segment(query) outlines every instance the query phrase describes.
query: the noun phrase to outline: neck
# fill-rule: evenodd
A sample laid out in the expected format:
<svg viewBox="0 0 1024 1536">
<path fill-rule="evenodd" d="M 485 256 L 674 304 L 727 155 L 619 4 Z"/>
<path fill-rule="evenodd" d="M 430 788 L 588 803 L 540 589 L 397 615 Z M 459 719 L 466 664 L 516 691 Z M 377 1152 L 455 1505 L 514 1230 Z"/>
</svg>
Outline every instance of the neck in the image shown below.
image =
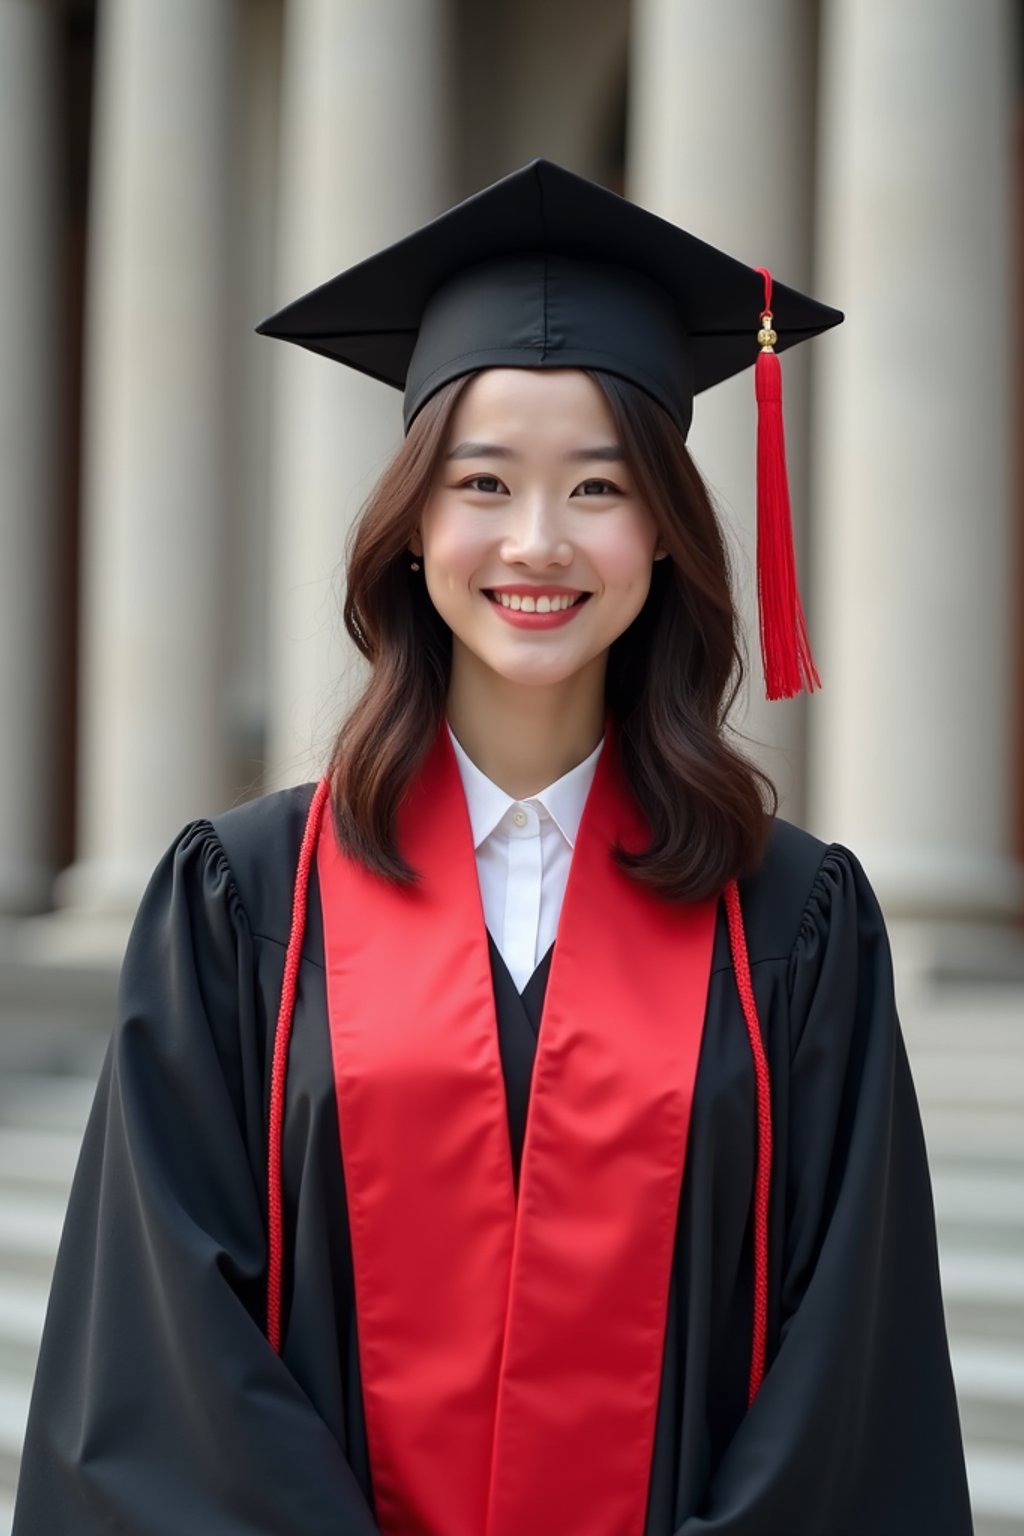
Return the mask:
<svg viewBox="0 0 1024 1536">
<path fill-rule="evenodd" d="M 571 678 L 557 684 L 533 687 L 514 684 L 487 670 L 455 644 L 446 712 L 451 729 L 468 756 L 494 783 L 515 799 L 525 799 L 547 787 L 589 756 L 603 736 L 605 724 L 604 681 L 606 654 Z"/>
</svg>

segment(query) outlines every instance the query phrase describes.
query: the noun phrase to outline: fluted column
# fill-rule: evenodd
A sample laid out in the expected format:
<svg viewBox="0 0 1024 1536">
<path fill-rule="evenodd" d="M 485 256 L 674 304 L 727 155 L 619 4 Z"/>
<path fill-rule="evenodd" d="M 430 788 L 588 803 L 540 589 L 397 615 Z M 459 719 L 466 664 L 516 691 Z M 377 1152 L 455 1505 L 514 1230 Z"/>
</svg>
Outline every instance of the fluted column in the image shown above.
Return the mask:
<svg viewBox="0 0 1024 1536">
<path fill-rule="evenodd" d="M 956 0 L 910 0 L 886 8 L 849 0 L 829 0 L 824 9 L 821 159 L 821 283 L 850 316 L 822 358 L 820 410 L 822 446 L 816 503 L 823 518 L 816 582 L 827 688 L 816 721 L 812 803 L 815 826 L 852 844 L 864 859 L 891 916 L 924 919 L 1005 916 L 1019 910 L 1022 884 L 1011 854 L 1011 432 L 1019 418 L 1012 387 L 1010 349 L 1019 345 L 1011 298 L 1012 7 L 1003 0 L 965 7 Z"/>
<path fill-rule="evenodd" d="M 57 534 L 63 460 L 62 318 L 63 276 L 60 266 L 58 20 L 56 9 L 27 0 L 0 0 L 0 287 L 0 723 L 0 914 L 37 910 L 47 902 L 52 877 L 54 802 L 54 712 L 57 696 L 55 631 L 61 620 L 53 600 L 58 563 Z"/>
<path fill-rule="evenodd" d="M 373 0 L 286 0 L 281 118 L 278 281 L 266 313 L 442 211 L 455 196 L 449 177 L 446 68 L 450 47 L 447 0 Z M 290 782 L 317 771 L 356 680 L 354 649 L 343 638 L 340 620 L 344 543 L 349 524 L 402 435 L 399 393 L 299 349 L 267 341 L 275 349 L 270 618 L 269 781 Z"/>
<path fill-rule="evenodd" d="M 85 490 L 79 861 L 62 879 L 61 896 L 70 906 L 101 911 L 130 911 L 156 857 L 184 820 L 219 809 L 226 797 L 223 709 L 223 523 L 227 456 L 225 354 L 230 147 L 237 0 L 105 0 L 100 15 L 87 289 Z"/>
<path fill-rule="evenodd" d="M 714 0 L 634 0 L 628 148 L 628 191 L 638 202 L 752 265 L 765 266 L 795 288 L 811 285 L 817 7 L 813 0 Z M 750 657 L 749 681 L 732 719 L 751 740 L 749 748 L 779 786 L 785 813 L 800 820 L 803 810 L 803 744 L 806 701 L 765 702 L 757 628 L 754 569 L 756 426 L 752 376 L 749 372 L 698 397 L 688 444 L 712 491 L 736 557 L 737 590 Z M 814 642 L 819 595 L 810 590 L 799 548 L 807 514 L 808 395 L 806 347 L 783 358 L 787 442 L 799 568 Z"/>
</svg>

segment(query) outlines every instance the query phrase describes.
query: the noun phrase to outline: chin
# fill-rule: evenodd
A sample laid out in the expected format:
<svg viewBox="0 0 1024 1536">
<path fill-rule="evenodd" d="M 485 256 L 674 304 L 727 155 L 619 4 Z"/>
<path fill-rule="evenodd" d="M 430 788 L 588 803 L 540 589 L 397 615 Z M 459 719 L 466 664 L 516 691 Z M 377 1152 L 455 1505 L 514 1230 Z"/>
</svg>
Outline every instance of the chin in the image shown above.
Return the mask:
<svg viewBox="0 0 1024 1536">
<path fill-rule="evenodd" d="M 552 666 L 534 665 L 526 666 L 504 665 L 485 662 L 489 669 L 510 685 L 526 687 L 540 687 L 564 684 L 585 670 L 589 661 L 589 657 L 574 664 L 570 662 Z"/>
</svg>

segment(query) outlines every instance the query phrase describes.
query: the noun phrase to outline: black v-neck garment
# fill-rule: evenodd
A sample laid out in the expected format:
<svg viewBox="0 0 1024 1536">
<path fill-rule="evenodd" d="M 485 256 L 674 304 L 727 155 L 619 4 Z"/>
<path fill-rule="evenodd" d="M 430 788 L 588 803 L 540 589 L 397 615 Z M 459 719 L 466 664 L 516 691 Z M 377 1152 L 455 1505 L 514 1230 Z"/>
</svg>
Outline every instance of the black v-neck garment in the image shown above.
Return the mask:
<svg viewBox="0 0 1024 1536">
<path fill-rule="evenodd" d="M 517 1194 L 525 1135 L 532 1071 L 539 1039 L 540 1024 L 554 944 L 551 945 L 520 993 L 493 936 L 488 930 L 487 934 L 494 990 L 499 1044 L 508 1113 L 514 1184 Z"/>
<path fill-rule="evenodd" d="M 266 1157 L 270 1062 L 290 920 L 293 873 L 312 789 L 307 785 L 185 829 L 156 871 L 140 910 L 122 973 L 120 1012 L 83 1144 L 57 1263 L 28 1424 L 13 1536 L 375 1536 L 360 1380 L 351 1251 L 326 1008 L 319 894 L 313 877 L 290 1052 L 283 1151 L 286 1249 L 281 1357 L 266 1342 Z M 754 1072 L 721 914 L 716 936 L 673 1261 L 645 1536 L 969 1536 L 971 1520 L 939 1289 L 933 1211 L 919 1118 L 896 1013 L 885 933 L 873 894 L 853 856 L 778 822 L 762 869 L 741 887 L 754 984 L 772 1080 L 774 1151 L 771 1191 L 767 1373 L 754 1408 L 746 1410 L 752 1319 L 752 1200 L 756 1155 Z M 521 996 L 490 940 L 497 1020 L 515 1160 L 519 1160 L 550 951 Z M 612 914 L 593 912 L 595 944 Z"/>
</svg>

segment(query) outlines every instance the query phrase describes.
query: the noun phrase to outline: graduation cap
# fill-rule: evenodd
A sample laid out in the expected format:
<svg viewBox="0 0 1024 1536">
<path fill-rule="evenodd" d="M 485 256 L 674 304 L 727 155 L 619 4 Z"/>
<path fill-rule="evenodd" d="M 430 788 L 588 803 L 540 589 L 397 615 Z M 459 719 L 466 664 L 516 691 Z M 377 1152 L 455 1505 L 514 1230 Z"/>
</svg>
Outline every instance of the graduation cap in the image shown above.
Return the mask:
<svg viewBox="0 0 1024 1536">
<path fill-rule="evenodd" d="M 484 367 L 586 368 L 606 371 L 634 382 L 662 405 L 685 436 L 691 423 L 693 396 L 754 364 L 758 406 L 758 585 L 761 640 L 768 697 L 786 697 L 819 686 L 796 582 L 782 423 L 778 352 L 841 322 L 843 314 L 785 286 L 620 196 L 547 160 L 537 159 L 465 200 L 406 237 L 295 300 L 256 328 L 260 334 L 289 340 L 403 390 L 405 431 L 423 405 L 445 382 Z"/>
</svg>

